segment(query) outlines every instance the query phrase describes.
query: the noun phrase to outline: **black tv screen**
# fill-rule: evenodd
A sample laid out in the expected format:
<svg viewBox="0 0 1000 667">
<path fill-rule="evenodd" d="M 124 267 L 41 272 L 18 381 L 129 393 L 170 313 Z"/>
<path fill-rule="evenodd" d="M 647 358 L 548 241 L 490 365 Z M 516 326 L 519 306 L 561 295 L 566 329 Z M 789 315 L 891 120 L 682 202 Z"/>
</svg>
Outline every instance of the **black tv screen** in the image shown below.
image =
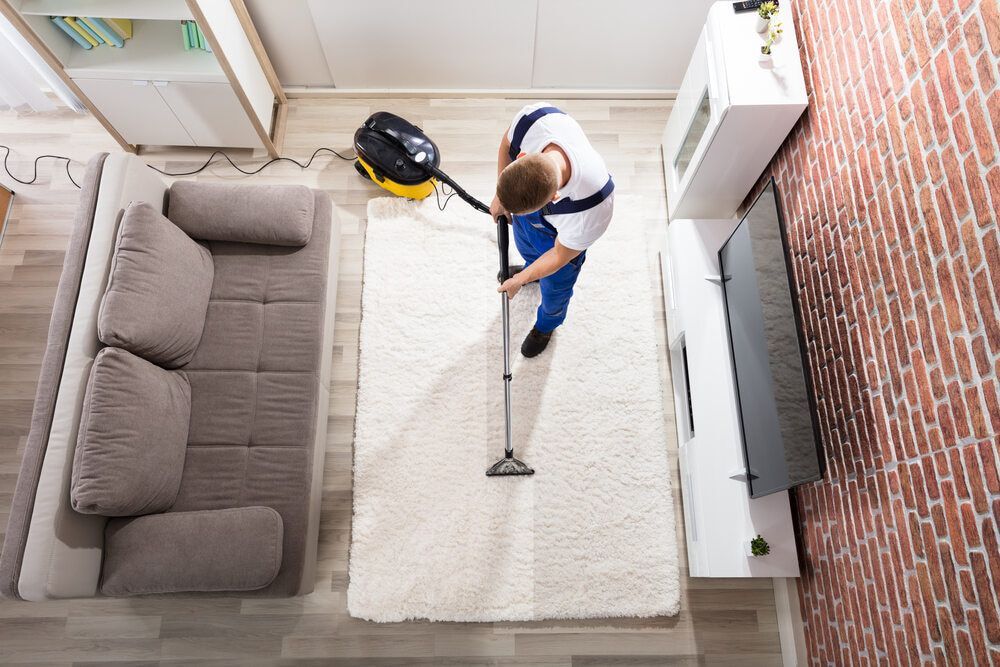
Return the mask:
<svg viewBox="0 0 1000 667">
<path fill-rule="evenodd" d="M 750 208 L 719 252 L 732 357 L 735 375 L 750 496 L 754 498 L 781 491 L 822 477 L 815 404 L 807 377 L 808 366 L 797 302 L 792 296 L 792 279 L 788 261 L 787 242 L 773 179 Z"/>
</svg>

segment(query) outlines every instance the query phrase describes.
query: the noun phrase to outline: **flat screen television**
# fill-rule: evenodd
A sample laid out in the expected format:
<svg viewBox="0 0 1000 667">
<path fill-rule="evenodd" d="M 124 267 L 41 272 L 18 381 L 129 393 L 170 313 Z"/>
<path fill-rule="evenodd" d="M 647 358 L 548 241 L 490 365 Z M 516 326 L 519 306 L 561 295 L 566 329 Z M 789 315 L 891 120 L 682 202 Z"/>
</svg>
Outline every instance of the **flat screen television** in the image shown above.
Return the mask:
<svg viewBox="0 0 1000 667">
<path fill-rule="evenodd" d="M 793 279 L 789 263 L 788 243 L 773 178 L 748 210 L 732 234 L 719 250 L 724 296 L 750 496 L 756 498 L 821 478 L 823 472 L 818 435 L 816 403 L 811 391 L 801 317 L 796 299 L 792 298 Z"/>
</svg>

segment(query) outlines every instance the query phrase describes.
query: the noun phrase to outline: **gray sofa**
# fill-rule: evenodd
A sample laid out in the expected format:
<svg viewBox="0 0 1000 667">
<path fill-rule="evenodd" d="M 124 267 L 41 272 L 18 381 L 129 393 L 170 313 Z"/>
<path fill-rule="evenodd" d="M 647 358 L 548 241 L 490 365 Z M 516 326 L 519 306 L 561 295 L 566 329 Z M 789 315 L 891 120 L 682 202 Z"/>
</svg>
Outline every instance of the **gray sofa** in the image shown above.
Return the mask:
<svg viewBox="0 0 1000 667">
<path fill-rule="evenodd" d="M 302 187 L 212 185 L 180 181 L 170 188 L 135 156 L 100 154 L 89 165 L 54 307 L 32 420 L 0 558 L 0 595 L 27 600 L 181 592 L 238 592 L 242 595 L 291 596 L 313 590 L 327 425 L 339 231 L 328 196 Z M 149 266 L 160 266 L 153 278 L 142 273 Z"/>
</svg>

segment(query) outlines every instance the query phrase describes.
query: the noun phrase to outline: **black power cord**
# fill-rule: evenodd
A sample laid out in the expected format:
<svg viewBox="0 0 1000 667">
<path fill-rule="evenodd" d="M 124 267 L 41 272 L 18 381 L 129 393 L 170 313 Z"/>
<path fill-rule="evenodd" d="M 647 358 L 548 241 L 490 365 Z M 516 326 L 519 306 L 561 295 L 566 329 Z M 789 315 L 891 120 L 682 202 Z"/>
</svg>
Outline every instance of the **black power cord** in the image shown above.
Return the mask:
<svg viewBox="0 0 1000 667">
<path fill-rule="evenodd" d="M 4 169 L 10 178 L 23 185 L 31 185 L 37 182 L 38 176 L 38 165 L 39 161 L 46 158 L 50 158 L 65 161 L 65 165 L 66 173 L 69 179 L 77 189 L 81 187 L 73 177 L 69 167 L 73 160 L 69 157 L 54 155 L 42 155 L 35 158 L 33 166 L 33 175 L 31 180 L 23 180 L 14 175 L 10 170 L 8 166 L 8 159 L 11 153 L 11 149 L 7 146 L 1 144 L 0 147 L 6 151 L 4 156 L 3 163 Z"/>
<path fill-rule="evenodd" d="M 146 165 L 163 175 L 175 177 L 195 175 L 208 168 L 218 156 L 222 156 L 236 170 L 246 175 L 256 175 L 271 164 L 284 161 L 293 163 L 302 169 L 306 169 L 310 167 L 318 155 L 325 152 L 332 154 L 341 160 L 353 161 L 357 156 L 346 156 L 330 148 L 323 147 L 316 149 L 305 163 L 288 157 L 281 157 L 273 158 L 251 170 L 246 170 L 233 161 L 224 151 L 215 150 L 206 162 L 196 169 L 186 172 L 169 172 L 150 165 Z M 3 161 L 4 171 L 15 181 L 23 185 L 32 185 L 38 180 L 38 164 L 41 159 L 50 158 L 65 161 L 66 172 L 69 179 L 77 188 L 81 188 L 80 184 L 74 179 L 70 170 L 70 163 L 75 162 L 70 157 L 55 155 L 42 155 L 34 159 L 33 174 L 31 180 L 24 180 L 14 175 L 8 167 L 8 158 L 12 152 L 8 146 L 0 145 L 6 151 Z"/>
<path fill-rule="evenodd" d="M 453 190 L 449 192 L 445 189 L 446 185 L 442 182 L 440 192 L 436 182 L 432 181 L 433 186 L 438 207 L 440 211 L 444 211 L 449 202 L 452 197 L 456 196 L 457 193 Z M 441 202 L 441 193 L 446 195 L 444 202 Z"/>
<path fill-rule="evenodd" d="M 283 161 L 291 162 L 303 169 L 309 168 L 317 156 L 324 152 L 331 153 L 341 160 L 350 161 L 356 160 L 356 156 L 346 156 L 330 148 L 322 147 L 315 150 L 308 160 L 304 164 L 290 157 L 276 157 L 262 164 L 255 169 L 248 171 L 236 164 L 224 151 L 216 150 L 203 165 L 192 171 L 186 172 L 168 172 L 147 164 L 152 169 L 164 175 L 171 176 L 189 176 L 199 173 L 208 167 L 220 154 L 236 170 L 246 175 L 255 175 L 272 164 Z"/>
</svg>

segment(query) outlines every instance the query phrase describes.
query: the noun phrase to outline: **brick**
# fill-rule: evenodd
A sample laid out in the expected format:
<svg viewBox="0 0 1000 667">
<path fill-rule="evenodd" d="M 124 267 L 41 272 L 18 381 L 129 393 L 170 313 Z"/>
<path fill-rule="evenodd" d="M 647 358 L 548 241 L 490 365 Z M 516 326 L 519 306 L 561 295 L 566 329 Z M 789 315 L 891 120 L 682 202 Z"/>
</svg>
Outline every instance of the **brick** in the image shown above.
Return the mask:
<svg viewBox="0 0 1000 667">
<path fill-rule="evenodd" d="M 953 54 L 953 58 L 952 62 L 954 67 L 955 75 L 959 88 L 964 93 L 968 93 L 976 84 L 976 78 L 968 55 L 964 49 L 958 49 Z"/>
<path fill-rule="evenodd" d="M 993 298 L 992 285 L 986 268 L 982 268 L 973 278 L 976 298 L 981 305 L 980 309 L 987 338 L 990 346 L 995 354 L 1000 354 L 1000 323 L 998 319 L 997 308 Z"/>
<path fill-rule="evenodd" d="M 983 34 L 977 17 L 974 17 L 965 23 L 963 29 L 966 46 L 971 54 L 976 55 L 982 49 L 985 42 Z"/>
<path fill-rule="evenodd" d="M 959 109 L 959 93 L 957 84 L 951 70 L 952 54 L 942 49 L 935 58 L 934 63 L 937 76 L 937 81 L 948 117 L 952 115 Z"/>
<path fill-rule="evenodd" d="M 997 460 L 997 442 L 992 443 L 984 441 L 979 444 L 979 457 L 982 467 L 982 472 L 988 489 L 992 494 L 996 495 L 1000 494 L 1000 473 L 998 473 Z"/>
<path fill-rule="evenodd" d="M 966 108 L 972 133 L 975 143 L 980 164 L 986 166 L 992 163 L 996 158 L 996 152 L 993 146 L 992 129 L 987 119 L 978 93 L 973 93 L 967 101 Z"/>
<path fill-rule="evenodd" d="M 1000 616 L 998 616 L 998 606 L 994 594 L 993 586 L 989 576 L 985 559 L 981 553 L 974 551 L 969 553 L 974 582 L 980 602 L 979 610 L 983 615 L 983 620 L 987 639 L 993 643 L 1000 643 Z"/>
<path fill-rule="evenodd" d="M 997 75 L 995 66 L 990 55 L 984 52 L 975 61 L 975 68 L 980 88 L 987 93 L 993 90 L 996 85 L 996 77 Z"/>
<path fill-rule="evenodd" d="M 1000 55 L 1000 8 L 996 2 L 987 2 L 980 3 L 981 18 L 986 29 L 987 39 L 993 54 Z"/>
<path fill-rule="evenodd" d="M 959 218 L 964 218 L 969 211 L 969 204 L 965 192 L 963 175 L 957 157 L 953 148 L 949 146 L 942 153 L 942 158 L 945 176 L 947 181 L 949 192 L 957 214 Z"/>
</svg>

